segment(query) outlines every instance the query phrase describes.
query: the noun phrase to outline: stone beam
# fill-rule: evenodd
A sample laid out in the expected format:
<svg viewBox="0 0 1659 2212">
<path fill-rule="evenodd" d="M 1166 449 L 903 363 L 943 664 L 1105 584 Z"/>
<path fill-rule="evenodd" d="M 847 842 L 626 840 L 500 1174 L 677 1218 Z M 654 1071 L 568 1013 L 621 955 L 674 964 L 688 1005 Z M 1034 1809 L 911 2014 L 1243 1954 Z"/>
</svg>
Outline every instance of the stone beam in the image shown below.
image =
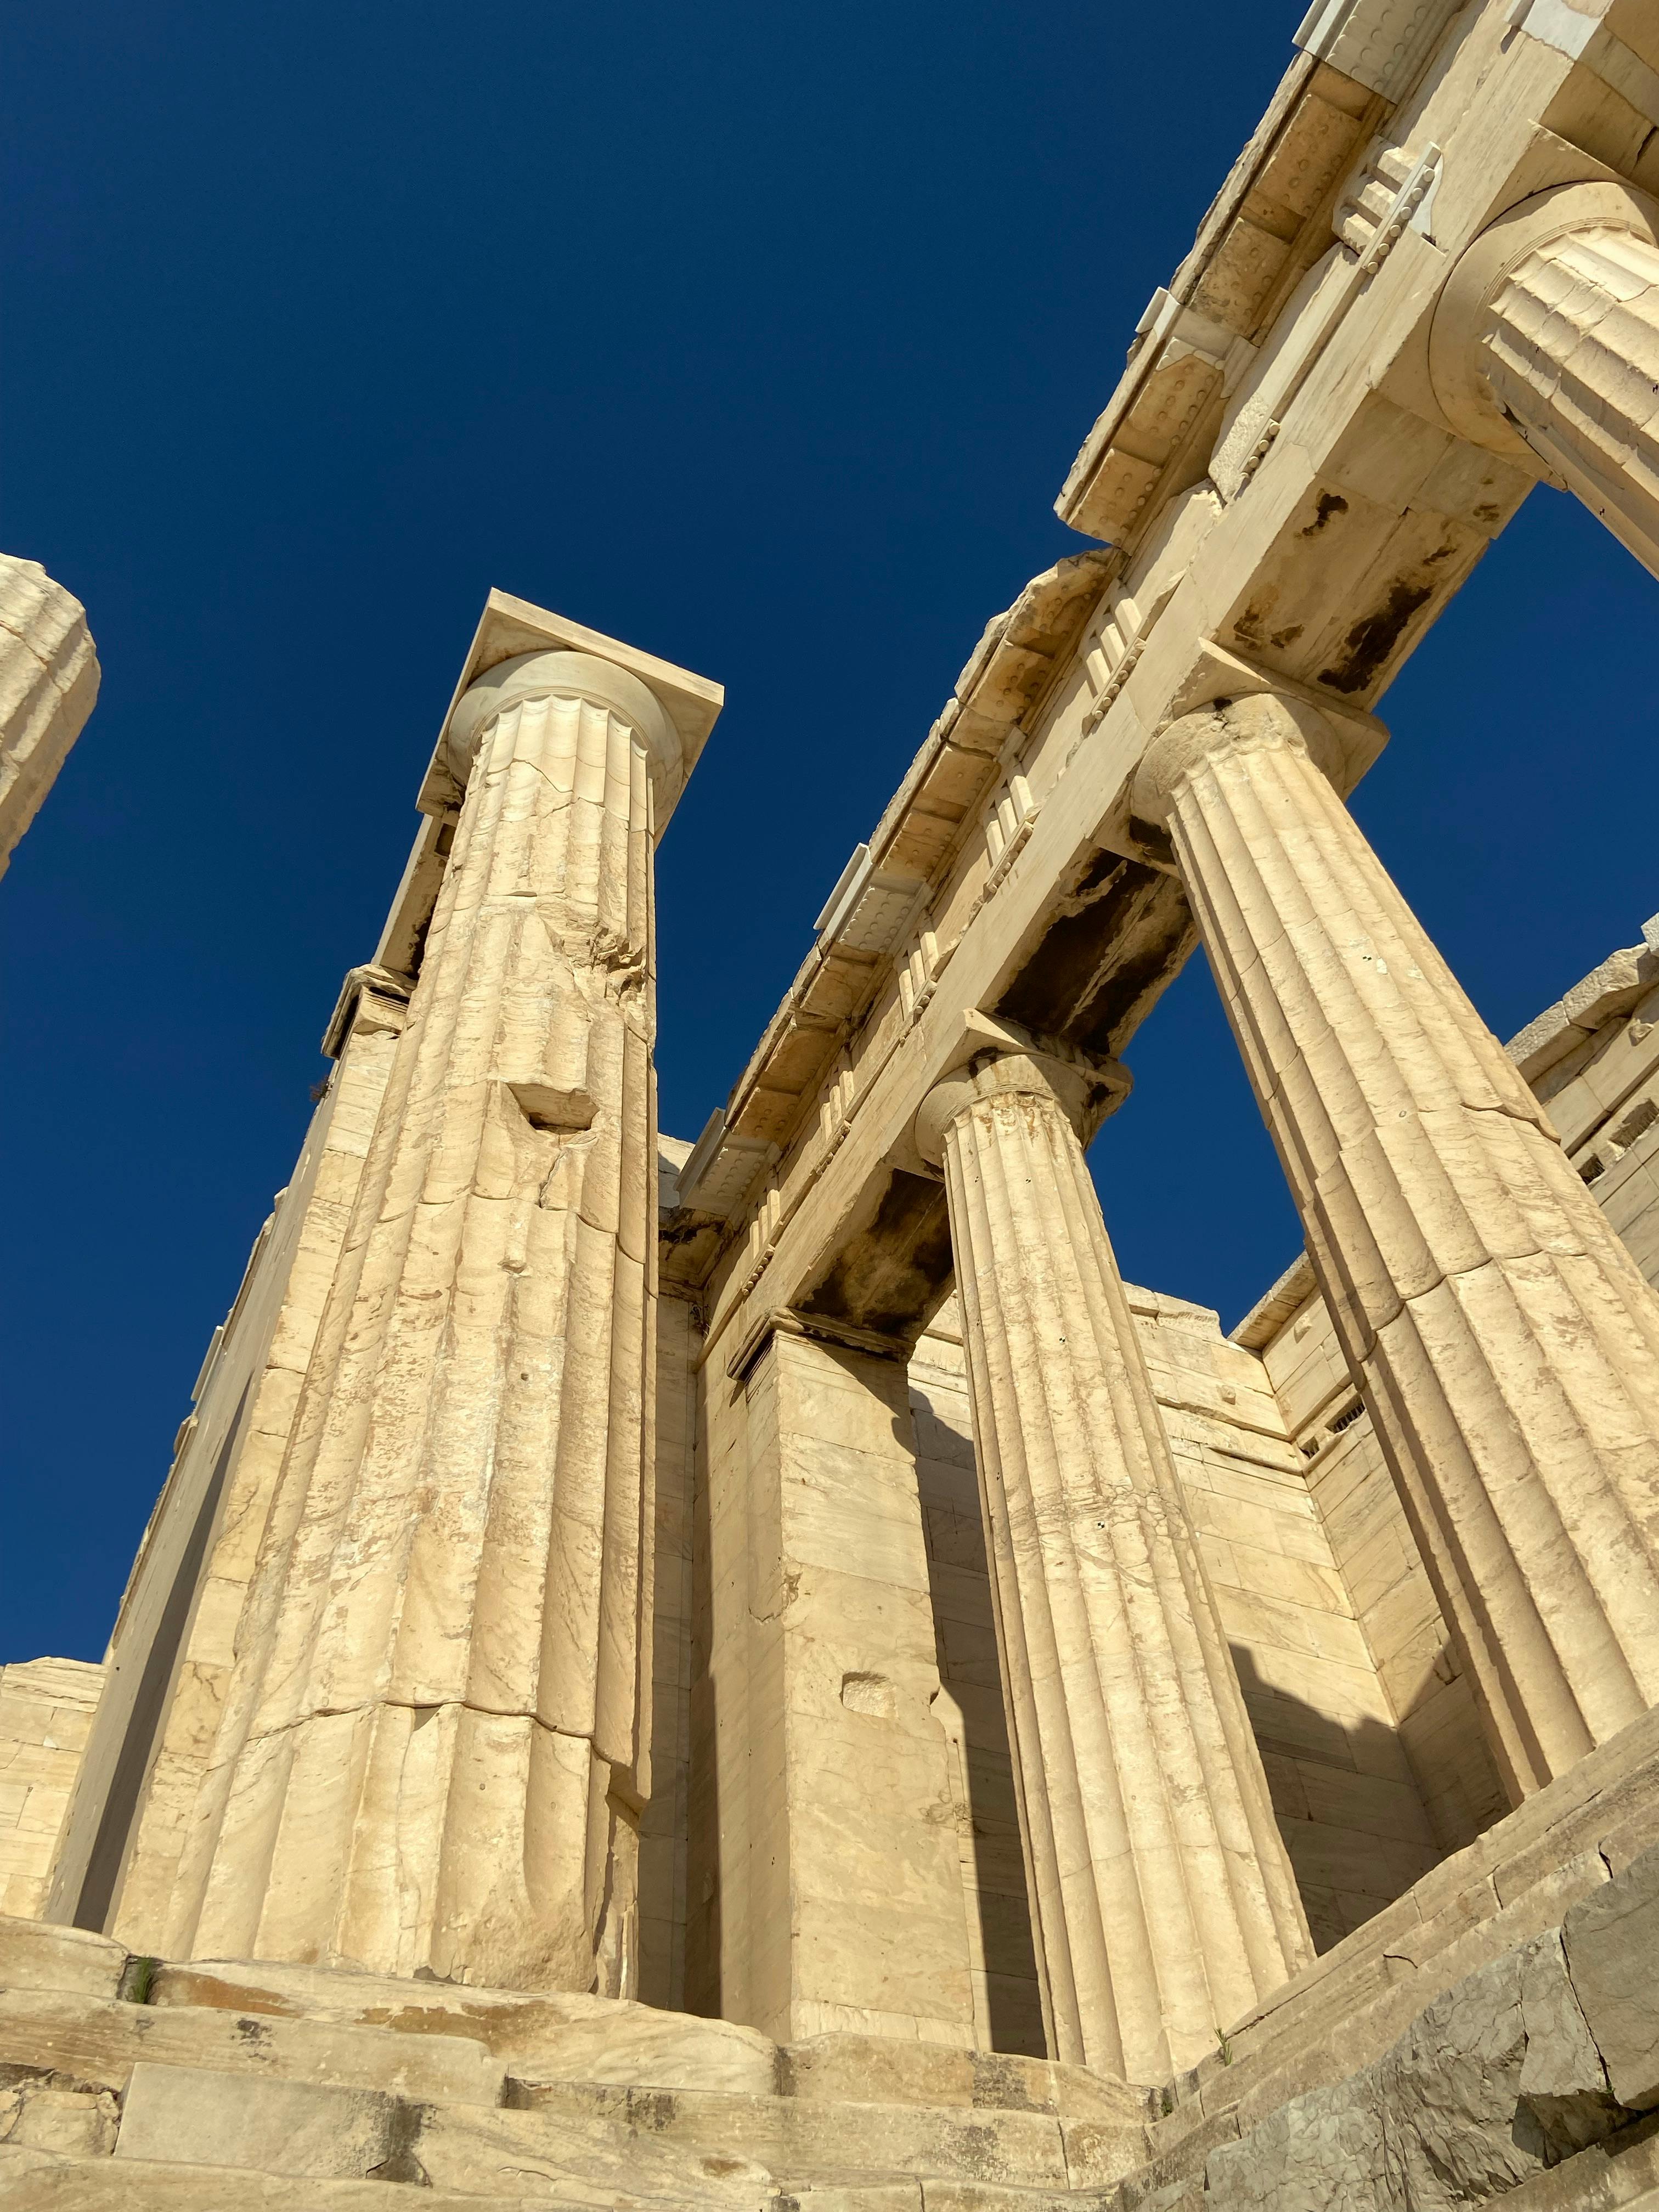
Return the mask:
<svg viewBox="0 0 1659 2212">
<path fill-rule="evenodd" d="M 789 1306 L 906 1335 L 941 1288 L 943 1194 L 907 1146 L 915 1109 L 982 1018 L 1010 1024 L 1045 1050 L 1116 1056 L 1194 945 L 1191 922 L 1164 853 L 1127 815 L 1127 784 L 1147 744 L 1172 720 L 1212 699 L 1271 690 L 1317 702 L 1342 728 L 1349 789 L 1383 740 L 1372 711 L 1415 646 L 1543 471 L 1535 453 L 1476 446 L 1445 416 L 1431 373 L 1429 333 L 1448 276 L 1468 246 L 1509 210 L 1558 188 L 1638 175 L 1659 110 L 1632 58 L 1642 33 L 1624 0 L 1585 15 L 1595 33 L 1572 46 L 1496 1 L 1456 17 L 1430 50 L 1395 54 L 1376 85 L 1328 82 L 1364 9 L 1337 9 L 1297 64 L 1169 291 L 1182 307 L 1146 340 L 1158 346 L 1221 296 L 1200 288 L 1278 201 L 1264 185 L 1309 98 L 1364 126 L 1312 177 L 1273 285 L 1255 295 L 1200 463 L 1171 465 L 1133 515 L 1097 524 L 1117 542 L 1045 574 L 988 632 L 868 846 L 821 917 L 821 937 L 687 1177 L 664 1267 L 699 1288 L 716 1337 Z M 1097 434 L 1061 503 L 1085 520 Z M 1341 131 L 1310 137 L 1329 154 Z"/>
</svg>

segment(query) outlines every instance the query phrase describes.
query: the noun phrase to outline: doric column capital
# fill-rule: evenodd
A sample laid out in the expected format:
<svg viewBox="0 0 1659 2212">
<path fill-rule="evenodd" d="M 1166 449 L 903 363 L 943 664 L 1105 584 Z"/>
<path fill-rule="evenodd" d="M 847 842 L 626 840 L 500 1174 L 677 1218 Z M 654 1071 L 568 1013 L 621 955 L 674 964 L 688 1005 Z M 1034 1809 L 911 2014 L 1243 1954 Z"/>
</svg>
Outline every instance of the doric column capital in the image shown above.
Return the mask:
<svg viewBox="0 0 1659 2212">
<path fill-rule="evenodd" d="M 682 744 L 674 722 L 649 687 L 636 674 L 595 655 L 581 652 L 550 650 L 523 653 L 493 665 L 468 686 L 449 719 L 447 741 L 447 763 L 458 783 L 465 787 L 487 730 L 507 708 L 530 701 L 556 697 L 581 699 L 613 710 L 628 724 L 646 750 L 659 812 L 678 795 L 687 774 Z"/>
<path fill-rule="evenodd" d="M 1464 437 L 1577 495 L 1651 572 L 1659 576 L 1659 495 L 1652 437 L 1653 393 L 1659 386 L 1659 203 L 1615 181 L 1559 186 L 1526 200 L 1498 218 L 1459 257 L 1437 307 L 1428 349 L 1433 392 L 1448 421 Z"/>
<path fill-rule="evenodd" d="M 1347 787 L 1347 757 L 1337 730 L 1317 707 L 1292 695 L 1264 691 L 1215 702 L 1176 720 L 1151 740 L 1131 787 L 1131 808 L 1134 818 L 1164 828 L 1181 781 L 1205 760 L 1240 750 L 1280 746 L 1310 757 L 1340 792 Z"/>
<path fill-rule="evenodd" d="M 1127 1095 L 1133 1081 L 1127 1070 L 1116 1061 L 1073 1062 L 1041 1051 L 994 1048 L 979 1052 L 969 1062 L 939 1082 L 923 1100 L 915 1122 L 915 1140 L 923 1158 L 934 1166 L 943 1162 L 945 1133 L 952 1123 L 975 1104 L 999 1096 L 1030 1096 L 1057 1107 L 1084 1142 Z"/>
</svg>

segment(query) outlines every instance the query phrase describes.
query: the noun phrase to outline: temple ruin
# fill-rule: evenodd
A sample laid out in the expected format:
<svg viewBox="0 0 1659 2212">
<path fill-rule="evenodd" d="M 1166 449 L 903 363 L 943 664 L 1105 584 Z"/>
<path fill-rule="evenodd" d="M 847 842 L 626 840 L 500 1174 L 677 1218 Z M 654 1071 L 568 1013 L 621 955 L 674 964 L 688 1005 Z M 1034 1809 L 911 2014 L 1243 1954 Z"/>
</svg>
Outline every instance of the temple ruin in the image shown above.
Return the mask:
<svg viewBox="0 0 1659 2212">
<path fill-rule="evenodd" d="M 693 1142 L 656 1125 L 653 854 L 720 715 L 721 685 L 500 591 L 489 594 L 418 792 L 419 832 L 379 943 L 348 975 L 326 1030 L 330 1084 L 204 1363 L 101 1668 L 41 1658 L 1 1678 L 0 2200 L 24 2207 L 358 2207 L 675 2206 L 709 2212 L 1268 2212 L 1659 2205 L 1659 916 L 1507 1045 L 1487 1030 L 1344 804 L 1387 742 L 1382 695 L 1534 485 L 1577 496 L 1659 576 L 1659 0 L 1315 0 L 1279 88 L 1131 349 L 1056 504 L 1080 544 L 989 623 L 890 802 L 811 925 L 811 948 L 726 1102 Z M 1201 945 L 1301 1218 L 1306 1251 L 1237 1326 L 1119 1273 L 1084 1148 L 1106 1190 L 1139 1029 Z"/>
</svg>

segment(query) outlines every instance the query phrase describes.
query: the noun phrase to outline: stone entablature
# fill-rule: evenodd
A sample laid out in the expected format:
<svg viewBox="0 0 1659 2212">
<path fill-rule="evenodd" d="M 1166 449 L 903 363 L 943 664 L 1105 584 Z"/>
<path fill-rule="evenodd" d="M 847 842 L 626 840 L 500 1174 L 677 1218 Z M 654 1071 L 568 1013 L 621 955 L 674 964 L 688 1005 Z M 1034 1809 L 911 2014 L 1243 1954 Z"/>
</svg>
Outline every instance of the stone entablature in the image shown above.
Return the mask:
<svg viewBox="0 0 1659 2212">
<path fill-rule="evenodd" d="M 1112 549 L 1104 599 L 1003 745 L 1041 809 L 1031 843 L 991 905 L 980 897 L 993 863 L 969 841 L 917 917 L 939 948 L 930 1015 L 937 1036 L 950 1007 L 977 1004 L 950 970 L 996 977 L 1003 1005 L 1042 1001 L 1034 1032 L 1078 1037 L 1085 1024 L 1053 973 L 1064 940 L 1073 980 L 1091 987 L 1090 1048 L 1119 1050 L 1192 942 L 1179 898 L 1103 858 L 1098 837 L 1125 780 L 1109 767 L 1115 749 L 1139 746 L 1171 707 L 1232 681 L 1255 689 L 1276 678 L 1304 685 L 1334 708 L 1370 705 L 1440 604 L 1524 492 L 1529 477 L 1431 428 L 1437 410 L 1413 363 L 1437 285 L 1455 251 L 1457 195 L 1465 195 L 1465 224 L 1487 219 L 1491 179 L 1459 181 L 1456 136 L 1448 123 L 1431 209 L 1435 236 L 1409 228 L 1359 293 L 1342 290 L 1343 319 L 1333 327 L 1326 293 L 1347 283 L 1341 252 L 1306 300 L 1276 324 L 1250 398 L 1271 398 L 1270 368 L 1282 358 L 1298 380 L 1293 414 L 1315 409 L 1316 445 L 1303 433 L 1275 459 L 1270 451 L 1230 507 L 1203 487 L 1166 501 L 1144 550 Z M 811 1215 L 829 1235 L 883 1200 L 878 1187 L 846 1188 L 856 1165 L 878 1177 L 904 1114 L 884 1097 L 918 1084 L 897 979 L 882 988 L 867 1018 L 825 1002 L 811 1056 L 823 1067 L 844 1047 L 852 1062 L 856 1114 L 884 1123 L 874 1145 L 843 1140 L 833 1192 L 815 1195 Z M 811 1114 L 817 1094 L 792 1062 L 774 1083 L 766 1079 L 796 1020 L 787 1005 L 734 1099 L 765 1098 L 784 1228 L 822 1176 L 810 1125 L 794 1139 L 781 1113 Z M 1523 122 L 1512 125 L 1514 192 L 1566 172 L 1595 173 L 1602 158 Z M 1556 69 L 1557 120 L 1595 103 L 1554 47 L 1512 40 L 1507 59 L 1531 74 L 1515 91 L 1538 115 L 1550 107 L 1538 71 Z M 1400 322 L 1392 380 L 1344 395 L 1340 378 L 1361 333 Z M 785 1304 L 809 1296 L 826 1261 L 821 1243 L 773 1273 Z M 1429 99 L 1457 108 L 1460 67 L 1477 72 L 1491 57 L 1472 33 Z M 758 1149 L 723 1193 L 724 1206 L 769 1164 Z M 1127 673 L 1115 605 L 1129 599 L 1135 651 Z M 1114 1005 L 1109 978 L 1116 960 L 1140 988 Z M 1297 349 L 1304 330 L 1325 349 L 1310 376 Z M 717 1311 L 733 1270 L 728 1261 L 715 1266 Z M 732 1279 L 774 1304 L 744 1266 Z M 1093 941 L 1079 925 L 1083 908 L 1095 908 Z"/>
<path fill-rule="evenodd" d="M 1024 998 L 1046 1000 L 1036 1032 L 1078 1036 L 1083 1012 L 1052 975 L 1061 946 L 1091 987 L 1090 1048 L 1119 1051 L 1193 942 L 1179 901 L 1103 861 L 1085 828 L 1112 810 L 1105 777 L 1079 773 L 1078 746 L 1097 769 L 1116 745 L 1140 745 L 1166 713 L 1231 679 L 1258 688 L 1274 673 L 1310 686 L 1332 706 L 1370 704 L 1540 469 L 1534 455 L 1492 469 L 1444 429 L 1425 368 L 1429 311 L 1460 243 L 1511 205 L 1566 178 L 1641 173 L 1646 135 L 1618 124 L 1632 82 L 1617 11 L 1578 56 L 1530 28 L 1514 38 L 1491 9 L 1467 27 L 1447 65 L 1396 110 L 1364 163 L 1379 184 L 1323 204 L 1322 275 L 1280 300 L 1248 384 L 1231 402 L 1233 424 L 1254 407 L 1274 430 L 1258 465 L 1222 500 L 1212 487 L 1161 492 L 1142 533 L 1120 538 L 1100 574 L 1105 597 L 1001 741 L 1042 807 L 1054 798 L 1080 844 L 1071 854 L 1050 823 L 1042 866 L 1018 870 L 993 912 L 980 901 L 992 864 L 969 842 L 945 853 L 917 922 L 939 945 L 935 1024 L 951 1000 L 974 1006 L 944 971 L 987 941 L 984 970 L 997 978 L 1005 1011 L 1022 995 L 1010 965 L 1025 963 Z M 882 1093 L 909 1089 L 918 1078 L 887 1072 L 905 1043 L 908 1010 L 891 970 L 868 1012 L 830 994 L 802 1020 L 799 984 L 772 1026 L 732 1104 L 763 1115 L 741 1168 L 720 1176 L 716 1218 L 740 1218 L 762 1173 L 773 1171 L 786 1225 L 823 1174 L 809 1118 L 817 1101 L 811 1072 L 848 1051 L 856 1112 L 883 1120 L 882 1140 L 869 1148 L 843 1144 L 836 1193 L 817 1195 L 811 1211 L 831 1235 L 884 1201 L 878 1187 L 845 1188 L 854 1161 L 878 1179 L 903 1111 L 884 1115 Z M 1233 180 L 1183 277 L 1216 250 L 1216 225 L 1282 135 L 1310 76 L 1304 56 Z M 738 1270 L 744 1294 L 798 1303 L 830 1261 L 820 1243 L 773 1272 L 777 1297 Z M 1469 84 L 1478 82 L 1500 121 L 1501 155 L 1484 137 L 1473 161 L 1459 154 Z M 1411 219 L 1355 291 L 1350 277 L 1404 192 Z M 1127 674 L 1114 607 L 1127 598 L 1136 646 Z M 1275 460 L 1278 420 L 1287 406 L 1300 428 Z M 1114 964 L 1133 973 L 1140 988 L 1112 1002 Z M 1367 350 L 1381 342 L 1394 365 L 1379 377 Z M 1333 246 L 1331 222 L 1355 229 L 1352 246 Z M 1093 941 L 1079 924 L 1085 905 L 1096 908 Z M 731 1261 L 716 1263 L 717 1310 Z M 1433 147 L 1428 167 L 1410 149 Z M 706 1166 L 720 1158 L 715 1130 Z M 909 805 L 914 777 L 894 804 Z"/>
</svg>

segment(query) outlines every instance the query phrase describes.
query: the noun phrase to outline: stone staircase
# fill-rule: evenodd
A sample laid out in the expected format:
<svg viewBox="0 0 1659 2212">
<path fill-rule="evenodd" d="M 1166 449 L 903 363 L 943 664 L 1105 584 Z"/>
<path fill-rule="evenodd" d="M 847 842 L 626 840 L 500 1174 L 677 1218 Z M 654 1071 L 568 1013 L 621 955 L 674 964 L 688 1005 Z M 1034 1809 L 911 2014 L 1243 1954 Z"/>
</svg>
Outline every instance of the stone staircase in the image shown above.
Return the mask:
<svg viewBox="0 0 1659 2212">
<path fill-rule="evenodd" d="M 137 1960 L 101 1936 L 13 1918 L 0 1921 L 0 2204 L 71 2212 L 247 2212 L 247 2207 L 392 2207 L 398 2186 L 416 2185 L 429 2212 L 453 2204 L 782 2212 L 798 2197 L 819 2212 L 1089 2212 L 1146 2157 L 1146 2094 L 1069 2067 L 838 2034 L 781 2049 L 752 2030 L 589 1996 L 487 1991 L 334 1971 L 247 1964 L 169 1965 Z"/>
<path fill-rule="evenodd" d="M 138 1960 L 104 1936 L 0 1917 L 0 2208 L 16 2212 L 397 2212 L 411 2185 L 426 2212 L 490 2205 L 698 2212 L 1460 2212 L 1500 2201 L 1516 2212 L 1659 2212 L 1659 1717 L 1652 1715 L 1441 1868 L 1220 2039 L 1216 2053 L 1152 2093 L 1052 2063 L 838 2033 L 781 2048 L 751 2029 L 581 1995 L 518 1993 L 270 1964 Z"/>
</svg>

